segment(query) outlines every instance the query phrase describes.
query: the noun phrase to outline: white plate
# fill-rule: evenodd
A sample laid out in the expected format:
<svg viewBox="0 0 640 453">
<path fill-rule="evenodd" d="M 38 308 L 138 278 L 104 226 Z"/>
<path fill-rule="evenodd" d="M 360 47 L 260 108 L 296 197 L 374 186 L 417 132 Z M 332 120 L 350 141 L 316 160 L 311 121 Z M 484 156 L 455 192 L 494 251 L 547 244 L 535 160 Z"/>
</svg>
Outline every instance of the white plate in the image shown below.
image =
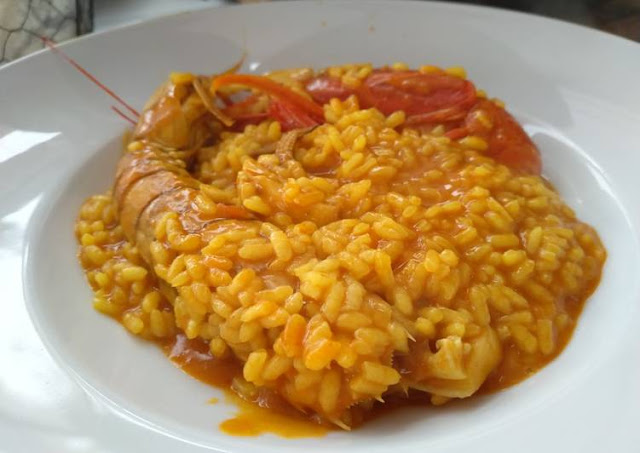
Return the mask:
<svg viewBox="0 0 640 453">
<path fill-rule="evenodd" d="M 231 65 L 246 48 L 248 55 L 246 69 L 259 72 L 282 67 L 364 61 L 465 66 L 476 85 L 505 100 L 542 149 L 545 172 L 580 216 L 597 228 L 610 254 L 600 288 L 589 301 L 570 345 L 557 360 L 526 382 L 501 393 L 438 409 L 409 410 L 377 421 L 351 433 L 334 432 L 322 439 L 236 438 L 220 434 L 216 424 L 233 413 L 233 406 L 205 404 L 219 392 L 188 377 L 171 365 L 157 348 L 131 337 L 120 326 L 91 309 L 91 293 L 76 262 L 72 223 L 83 198 L 110 186 L 124 123 L 110 111 L 111 100 L 58 58 L 46 51 L 0 69 L 0 168 L 0 284 L 4 310 L 0 322 L 0 449 L 11 451 L 118 451 L 194 452 L 210 450 L 229 451 L 407 451 L 436 449 L 449 452 L 476 451 L 633 451 L 640 441 L 640 359 L 640 244 L 640 209 L 637 204 L 640 131 L 639 45 L 598 32 L 552 20 L 491 9 L 433 3 L 387 2 L 282 3 L 197 11 L 75 40 L 63 48 L 123 97 L 138 108 L 171 70 L 211 73 Z"/>
</svg>

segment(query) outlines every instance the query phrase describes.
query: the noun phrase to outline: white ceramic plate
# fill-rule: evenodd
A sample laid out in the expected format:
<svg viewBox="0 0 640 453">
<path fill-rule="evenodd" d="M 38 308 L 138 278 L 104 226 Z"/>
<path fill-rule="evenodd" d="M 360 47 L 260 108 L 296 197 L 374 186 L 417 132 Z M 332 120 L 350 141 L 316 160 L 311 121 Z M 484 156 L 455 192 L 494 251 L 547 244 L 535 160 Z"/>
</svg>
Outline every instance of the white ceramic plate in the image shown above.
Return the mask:
<svg viewBox="0 0 640 453">
<path fill-rule="evenodd" d="M 125 123 L 110 111 L 111 100 L 52 53 L 43 52 L 0 69 L 0 232 L 0 284 L 3 309 L 0 326 L 0 451 L 130 452 L 269 451 L 461 451 L 634 451 L 640 441 L 640 328 L 640 208 L 637 203 L 640 131 L 639 45 L 598 32 L 552 20 L 492 9 L 434 3 L 356 2 L 282 3 L 208 10 L 171 17 L 79 39 L 63 48 L 134 106 L 139 107 L 171 70 L 211 73 L 229 66 L 246 50 L 246 70 L 260 72 L 275 68 L 363 61 L 464 66 L 478 86 L 505 100 L 542 150 L 545 172 L 581 218 L 598 228 L 609 254 L 601 285 L 588 302 L 573 339 L 563 354 L 540 373 L 507 391 L 447 407 L 408 410 L 379 420 L 351 433 L 333 432 L 324 438 L 288 440 L 269 435 L 258 438 L 232 438 L 218 432 L 217 423 L 233 414 L 233 406 L 205 404 L 220 391 L 195 381 L 171 365 L 158 349 L 132 337 L 118 324 L 96 313 L 91 306 L 91 292 L 76 261 L 72 222 L 83 199 L 110 186 Z"/>
</svg>

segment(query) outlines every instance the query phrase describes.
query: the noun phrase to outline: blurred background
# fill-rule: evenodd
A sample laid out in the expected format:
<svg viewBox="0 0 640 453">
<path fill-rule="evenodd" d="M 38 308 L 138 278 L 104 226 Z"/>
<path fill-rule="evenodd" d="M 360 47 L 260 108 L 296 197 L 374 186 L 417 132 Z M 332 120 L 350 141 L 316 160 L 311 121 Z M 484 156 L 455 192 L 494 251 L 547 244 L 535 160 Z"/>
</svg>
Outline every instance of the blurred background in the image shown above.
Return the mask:
<svg viewBox="0 0 640 453">
<path fill-rule="evenodd" d="M 0 65 L 43 47 L 42 36 L 60 42 L 80 35 L 183 11 L 231 4 L 254 3 L 261 0 L 0 0 Z M 640 42 L 640 0 L 450 0 L 451 2 L 493 6 L 561 19 L 595 28 Z"/>
</svg>

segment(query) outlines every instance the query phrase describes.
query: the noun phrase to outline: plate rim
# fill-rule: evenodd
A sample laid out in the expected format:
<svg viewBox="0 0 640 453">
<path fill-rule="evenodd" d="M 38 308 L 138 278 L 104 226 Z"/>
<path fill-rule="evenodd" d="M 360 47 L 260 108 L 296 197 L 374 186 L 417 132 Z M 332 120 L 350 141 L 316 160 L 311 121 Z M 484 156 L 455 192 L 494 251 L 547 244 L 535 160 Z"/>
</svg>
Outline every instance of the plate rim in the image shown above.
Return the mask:
<svg viewBox="0 0 640 453">
<path fill-rule="evenodd" d="M 92 390 L 90 394 L 102 396 L 111 408 L 116 408 L 118 412 L 123 412 L 135 419 L 143 421 L 145 427 L 156 430 L 164 435 L 175 437 L 171 433 L 160 427 L 156 427 L 146 418 L 140 417 L 113 401 L 85 380 L 61 357 L 53 346 L 46 335 L 42 335 L 42 328 L 33 313 L 33 308 L 29 300 L 33 300 L 33 294 L 27 295 L 34 290 L 27 284 L 27 275 L 28 265 L 33 258 L 29 256 L 33 248 L 26 239 L 34 237 L 34 228 L 37 232 L 38 224 L 34 220 L 48 215 L 62 195 L 63 189 L 66 185 L 66 176 L 72 175 L 85 165 L 101 151 L 98 147 L 94 147 L 83 159 L 68 167 L 58 181 L 43 194 L 29 219 L 27 227 L 24 233 L 25 242 L 22 254 L 21 282 L 29 318 L 36 328 L 39 337 L 45 346 L 48 354 L 53 358 L 57 365 L 86 391 L 85 385 Z M 557 19 L 492 7 L 438 2 L 423 3 L 416 1 L 402 1 L 398 2 L 381 0 L 362 2 L 355 0 L 349 0 L 343 3 L 357 5 L 363 3 L 384 5 L 388 4 L 407 3 L 423 5 L 428 9 L 430 5 L 462 10 L 467 9 L 488 11 L 487 10 L 509 15 L 525 16 L 530 19 L 556 22 L 562 25 L 568 25 L 591 33 L 595 32 L 609 38 L 617 38 L 626 43 L 638 44 L 633 41 L 595 29 Z M 128 24 L 93 34 L 80 37 L 63 43 L 60 47 L 80 45 L 86 40 L 99 39 L 106 34 L 115 33 L 124 29 L 143 27 L 149 23 L 178 20 L 179 16 L 188 16 L 197 14 L 203 10 L 193 11 L 171 14 L 157 18 Z M 4 69 L 12 67 L 30 58 L 39 58 L 50 50 L 43 49 L 35 53 L 16 60 L 0 68 L 0 77 Z M 263 7 L 267 5 L 278 5 L 276 2 L 259 5 L 226 5 L 221 8 L 246 8 Z M 183 442 L 190 443 L 212 450 L 212 446 L 191 442 L 186 439 L 178 438 Z M 299 3 L 318 5 L 324 2 L 311 0 Z M 202 9 L 211 11 L 220 8 L 220 6 L 212 6 Z M 640 52 L 640 44 L 634 48 Z M 42 224 L 39 229 L 42 233 Z"/>
<path fill-rule="evenodd" d="M 430 0 L 426 2 L 422 0 L 340 0 L 339 5 L 358 5 L 392 5 L 396 6 L 404 4 L 427 8 L 459 10 L 471 10 L 481 14 L 493 14 L 517 17 L 527 20 L 541 21 L 572 29 L 576 32 L 594 33 L 605 39 L 617 41 L 621 44 L 630 45 L 640 52 L 640 43 L 628 38 L 599 29 L 567 20 L 529 12 L 518 11 L 496 6 L 451 2 L 444 0 Z M 83 42 L 101 38 L 104 35 L 141 27 L 151 24 L 177 20 L 178 17 L 195 15 L 199 13 L 222 9 L 238 9 L 285 8 L 286 6 L 303 7 L 310 5 L 322 6 L 327 0 L 283 0 L 275 2 L 259 2 L 244 4 L 233 4 L 209 5 L 199 9 L 165 14 L 157 17 L 135 21 L 74 37 L 56 44 L 60 48 L 70 48 Z M 39 57 L 51 51 L 45 47 L 36 51 L 6 63 L 0 67 L 0 76 L 7 69 L 35 57 Z"/>
</svg>

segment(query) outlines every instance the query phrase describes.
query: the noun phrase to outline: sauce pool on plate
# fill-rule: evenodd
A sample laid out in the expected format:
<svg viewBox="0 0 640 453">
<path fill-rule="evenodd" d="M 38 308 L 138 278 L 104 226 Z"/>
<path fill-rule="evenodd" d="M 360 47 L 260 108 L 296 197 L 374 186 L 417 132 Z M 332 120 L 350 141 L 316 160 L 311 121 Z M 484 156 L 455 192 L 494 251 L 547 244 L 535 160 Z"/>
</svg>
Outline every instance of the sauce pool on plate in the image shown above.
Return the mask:
<svg viewBox="0 0 640 453">
<path fill-rule="evenodd" d="M 177 366 L 190 375 L 202 382 L 222 389 L 225 393 L 225 401 L 231 403 L 237 407 L 237 413 L 232 417 L 222 422 L 218 427 L 227 434 L 237 436 L 256 436 L 266 433 L 274 434 L 284 438 L 317 437 L 323 436 L 330 430 L 329 426 L 307 419 L 293 410 L 275 395 L 267 395 L 263 392 L 257 396 L 255 401 L 247 401 L 241 398 L 230 390 L 234 376 L 242 376 L 242 367 L 236 360 L 223 360 L 215 358 L 208 353 L 208 345 L 199 340 L 189 340 L 182 334 L 178 334 L 172 341 L 163 343 L 162 348 L 167 355 Z M 208 402 L 213 405 L 218 402 L 219 398 L 211 398 Z"/>
</svg>

